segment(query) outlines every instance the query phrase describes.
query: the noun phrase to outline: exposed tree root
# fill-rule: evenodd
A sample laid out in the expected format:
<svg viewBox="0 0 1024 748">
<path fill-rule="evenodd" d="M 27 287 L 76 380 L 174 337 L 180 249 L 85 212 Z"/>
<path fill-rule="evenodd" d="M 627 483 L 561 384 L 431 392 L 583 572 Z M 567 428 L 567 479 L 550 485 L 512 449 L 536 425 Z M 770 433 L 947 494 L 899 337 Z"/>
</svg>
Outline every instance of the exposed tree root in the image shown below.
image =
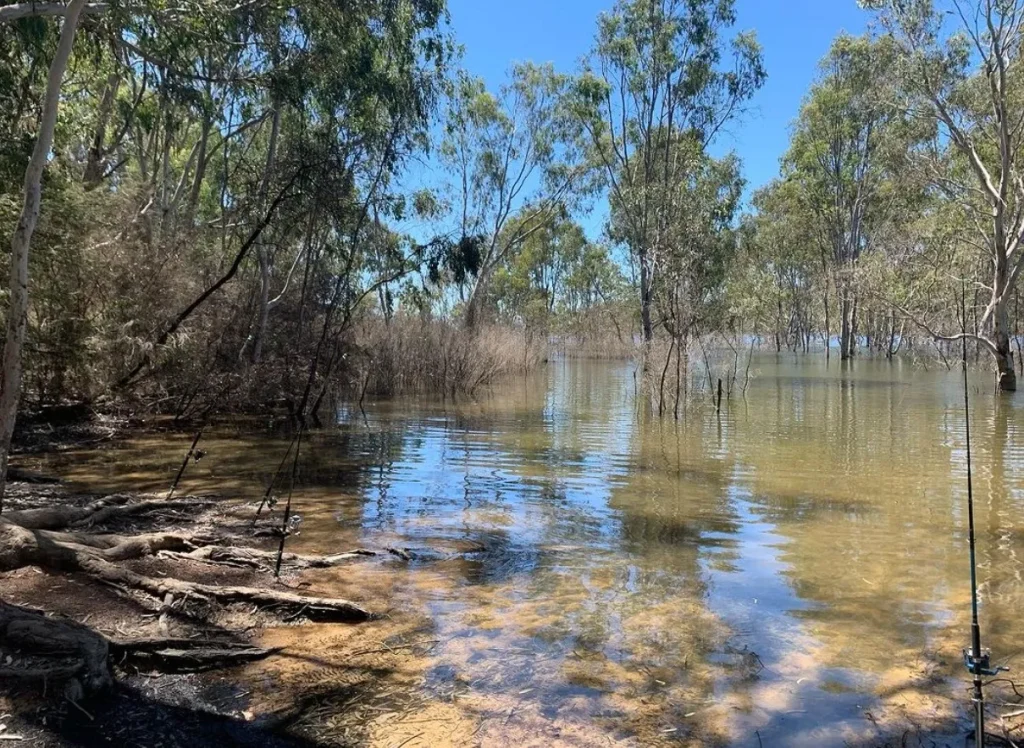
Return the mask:
<svg viewBox="0 0 1024 748">
<path fill-rule="evenodd" d="M 198 499 L 164 500 L 153 500 L 130 503 L 132 496 L 125 494 L 115 494 L 91 502 L 82 506 L 64 505 L 6 512 L 3 517 L 9 521 L 27 529 L 40 530 L 57 530 L 73 527 L 90 527 L 124 517 L 143 514 L 157 510 L 180 509 L 211 504 L 211 501 Z"/>
<path fill-rule="evenodd" d="M 69 620 L 45 617 L 42 613 L 0 601 L 0 640 L 6 655 L 11 661 L 0 668 L 0 677 L 33 680 L 50 681 L 69 685 L 73 695 L 76 690 L 98 691 L 113 683 L 108 660 L 109 648 L 106 638 L 85 626 Z M 20 654 L 18 662 L 14 665 L 14 657 Z"/>
<path fill-rule="evenodd" d="M 115 495 L 80 506 L 57 506 L 8 512 L 0 517 L 0 573 L 31 565 L 50 572 L 74 572 L 124 593 L 158 615 L 160 632 L 169 634 L 168 617 L 188 601 L 203 601 L 207 608 L 215 604 L 240 604 L 271 611 L 289 620 L 301 617 L 326 621 L 361 622 L 373 617 L 369 611 L 348 600 L 301 595 L 279 588 L 208 584 L 140 573 L 124 563 L 152 555 L 188 561 L 262 569 L 274 564 L 275 552 L 218 545 L 212 537 L 200 533 L 158 532 L 131 535 L 93 532 L 89 528 L 130 517 L 203 504 L 191 499 L 136 501 L 129 495 Z M 70 699 L 111 685 L 111 662 L 164 671 L 192 671 L 246 662 L 274 653 L 270 650 L 234 642 L 204 641 L 168 637 L 135 641 L 112 641 L 86 626 L 0 601 L 0 650 L 12 660 L 0 659 L 0 677 L 66 683 Z M 357 550 L 325 557 L 285 554 L 282 561 L 296 569 L 329 568 L 375 552 Z"/>
<path fill-rule="evenodd" d="M 272 565 L 276 562 L 277 552 L 245 548 L 230 548 L 213 545 L 204 545 L 186 554 L 188 558 L 232 565 L 259 568 Z M 340 565 L 360 558 L 378 556 L 377 552 L 365 549 L 355 549 L 348 552 L 326 556 L 311 556 L 284 552 L 281 563 L 300 569 L 317 568 L 327 568 Z"/>
<path fill-rule="evenodd" d="M 239 642 L 164 638 L 122 641 L 110 640 L 109 645 L 110 653 L 116 663 L 121 666 L 130 665 L 143 669 L 158 670 L 162 672 L 194 672 L 247 663 L 264 658 L 281 650 L 262 648 Z"/>
<path fill-rule="evenodd" d="M 256 647 L 245 643 L 228 641 L 163 638 L 120 641 L 108 639 L 92 629 L 71 620 L 46 616 L 40 612 L 0 601 L 0 633 L 3 642 L 2 650 L 11 662 L 0 668 L 0 678 L 60 684 L 64 686 L 63 694 L 75 701 L 86 693 L 100 691 L 113 683 L 111 664 L 171 672 L 193 672 L 245 663 L 264 658 L 281 650 Z"/>
<path fill-rule="evenodd" d="M 253 587 L 211 585 L 189 582 L 172 578 L 158 578 L 145 576 L 95 557 L 81 559 L 81 570 L 90 576 L 108 583 L 142 591 L 163 600 L 169 594 L 177 599 L 193 597 L 225 603 L 247 603 L 288 615 L 303 615 L 329 621 L 362 622 L 369 620 L 372 616 L 367 610 L 351 602 L 340 599 L 311 597 L 278 590 Z"/>
</svg>

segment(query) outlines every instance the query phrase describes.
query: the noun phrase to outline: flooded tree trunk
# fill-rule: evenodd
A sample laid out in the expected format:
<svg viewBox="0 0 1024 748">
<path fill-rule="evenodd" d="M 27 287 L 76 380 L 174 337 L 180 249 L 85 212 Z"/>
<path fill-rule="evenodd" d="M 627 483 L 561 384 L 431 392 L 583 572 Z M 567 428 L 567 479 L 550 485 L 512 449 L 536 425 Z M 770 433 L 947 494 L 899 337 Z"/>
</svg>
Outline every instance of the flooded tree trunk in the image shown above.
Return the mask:
<svg viewBox="0 0 1024 748">
<path fill-rule="evenodd" d="M 777 353 L 781 353 L 782 343 L 782 326 L 783 312 L 781 296 L 777 299 L 776 320 L 774 334 L 775 345 Z"/>
<path fill-rule="evenodd" d="M 999 390 L 1003 392 L 1013 392 L 1017 390 L 1016 375 L 1010 343 L 1007 303 L 1003 300 L 997 304 L 994 316 L 993 333 L 997 371 L 997 381 Z"/>
<path fill-rule="evenodd" d="M 888 347 L 886 353 L 886 358 L 891 361 L 896 351 L 896 333 L 897 317 L 894 310 L 890 316 L 890 327 Z"/>
<path fill-rule="evenodd" d="M 831 319 L 830 310 L 829 279 L 827 255 L 822 247 L 821 253 L 823 285 L 824 338 L 824 345 L 826 356 L 826 363 L 830 362 L 831 342 Z"/>
<path fill-rule="evenodd" d="M 674 420 L 678 421 L 680 413 L 680 405 L 682 397 L 681 386 L 682 388 L 683 369 L 682 362 L 684 350 L 686 347 L 685 341 L 687 336 L 683 335 L 679 340 L 676 347 L 676 373 L 675 392 L 674 415 Z"/>
<path fill-rule="evenodd" d="M 849 346 L 846 358 L 851 359 L 855 356 L 857 347 L 857 327 L 858 297 L 854 295 L 851 303 L 849 333 Z"/>
<path fill-rule="evenodd" d="M 1019 294 L 1016 288 L 1014 290 L 1015 305 L 1014 322 L 1014 336 L 1017 346 L 1017 358 L 1021 376 L 1024 376 L 1024 353 L 1022 350 L 1020 334 L 1019 313 Z"/>
<path fill-rule="evenodd" d="M 1010 343 L 1009 308 L 1010 273 L 1008 260 L 1004 251 L 1000 250 L 996 252 L 991 302 L 985 316 L 991 320 L 991 343 L 994 350 L 998 389 L 1002 392 L 1016 392 L 1016 375 Z M 997 242 L 1003 239 L 1002 225 L 997 222 L 996 231 Z M 975 303 L 976 334 L 981 334 L 977 321 L 977 303 Z M 976 288 L 975 300 L 978 292 Z"/>
<path fill-rule="evenodd" d="M 665 392 L 665 385 L 667 373 L 672 360 L 672 357 L 676 343 L 676 338 L 674 335 L 670 341 L 670 345 L 664 365 L 661 374 L 659 386 L 658 414 L 660 418 L 664 414 Z"/>
<path fill-rule="evenodd" d="M 845 361 L 850 357 L 851 319 L 852 313 L 852 304 L 844 291 L 841 301 L 841 322 L 840 347 L 841 359 Z"/>
</svg>

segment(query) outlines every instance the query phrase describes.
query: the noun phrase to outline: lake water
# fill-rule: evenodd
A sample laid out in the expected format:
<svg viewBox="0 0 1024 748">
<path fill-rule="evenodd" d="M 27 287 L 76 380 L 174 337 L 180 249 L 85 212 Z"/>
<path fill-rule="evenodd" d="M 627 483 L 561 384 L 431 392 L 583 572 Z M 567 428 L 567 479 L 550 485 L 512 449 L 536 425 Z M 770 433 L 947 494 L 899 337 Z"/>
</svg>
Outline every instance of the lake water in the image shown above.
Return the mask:
<svg viewBox="0 0 1024 748">
<path fill-rule="evenodd" d="M 900 744 L 901 735 L 963 745 L 955 734 L 968 704 L 960 649 L 969 642 L 964 416 L 958 371 L 865 360 L 845 366 L 819 358 L 756 356 L 746 397 L 733 396 L 718 413 L 706 402 L 690 406 L 681 422 L 656 417 L 635 397 L 633 363 L 554 360 L 541 371 L 466 401 L 405 399 L 340 413 L 338 425 L 305 441 L 293 501 L 303 520 L 298 548 L 323 552 L 390 544 L 424 550 L 424 560 L 373 565 L 360 574 L 389 575 L 368 605 L 417 611 L 428 619 L 430 646 L 418 652 L 406 687 L 419 693 L 417 715 L 400 715 L 378 730 L 380 745 L 496 745 L 707 744 L 812 746 Z M 1024 648 L 1024 399 L 994 396 L 987 372 L 972 379 L 972 417 L 983 634 L 997 661 L 1013 664 Z M 203 439 L 209 455 L 187 473 L 180 491 L 212 491 L 257 500 L 289 441 L 236 425 L 213 427 Z M 188 444 L 186 435 L 135 438 L 119 448 L 50 458 L 50 467 L 94 488 L 166 488 Z M 370 588 L 339 571 L 328 582 L 356 600 Z M 420 728 L 430 721 L 451 724 L 448 731 Z M 279 636 L 302 637 L 302 627 Z"/>
</svg>

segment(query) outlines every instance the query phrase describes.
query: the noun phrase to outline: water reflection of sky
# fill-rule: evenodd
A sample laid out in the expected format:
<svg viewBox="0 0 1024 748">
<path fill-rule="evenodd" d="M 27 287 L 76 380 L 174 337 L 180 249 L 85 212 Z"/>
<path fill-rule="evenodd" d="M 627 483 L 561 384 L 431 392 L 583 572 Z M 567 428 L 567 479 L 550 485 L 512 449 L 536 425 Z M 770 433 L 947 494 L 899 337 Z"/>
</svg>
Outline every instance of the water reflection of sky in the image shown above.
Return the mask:
<svg viewBox="0 0 1024 748">
<path fill-rule="evenodd" d="M 343 532 L 357 532 L 367 544 L 391 542 L 427 549 L 465 540 L 484 544 L 486 551 L 410 567 L 433 576 L 423 588 L 440 640 L 425 687 L 449 694 L 454 687 L 489 696 L 530 689 L 515 704 L 533 704 L 544 719 L 537 735 L 572 716 L 587 723 L 607 719 L 638 740 L 697 734 L 743 744 L 757 731 L 767 745 L 871 745 L 908 717 L 948 725 L 960 688 L 959 648 L 967 640 L 963 413 L 956 373 L 864 360 L 851 367 L 768 355 L 757 360 L 747 397 L 732 399 L 719 417 L 707 403 L 690 408 L 681 423 L 658 418 L 635 399 L 632 364 L 555 360 L 543 372 L 465 401 L 408 400 L 367 405 L 367 414 L 348 412 L 337 429 L 310 438 L 296 493 L 307 551 Z M 1022 400 L 994 399 L 988 378 L 972 382 L 983 623 L 988 641 L 1000 659 L 1024 652 L 1024 453 Z M 210 433 L 205 461 L 190 470 L 182 490 L 207 490 L 237 478 L 238 491 L 258 495 L 284 450 L 279 440 L 252 444 L 232 435 Z M 123 449 L 66 457 L 62 469 L 153 478 L 162 486 L 180 463 L 181 444 L 145 441 Z"/>
<path fill-rule="evenodd" d="M 865 713 L 887 673 L 886 641 L 896 640 L 894 651 L 934 648 L 957 618 L 949 603 L 963 570 L 956 553 L 963 520 L 957 480 L 962 477 L 962 413 L 957 413 L 956 388 L 947 374 L 866 364 L 857 369 L 763 363 L 746 401 L 733 403 L 720 419 L 705 408 L 692 411 L 680 426 L 637 411 L 631 366 L 555 361 L 543 381 L 530 381 L 509 405 L 486 402 L 420 418 L 388 408 L 371 416 L 370 428 L 387 429 L 402 423 L 400 456 L 376 467 L 380 475 L 363 508 L 364 528 L 405 536 L 501 537 L 503 552 L 531 559 L 512 568 L 526 580 L 494 579 L 501 608 L 574 587 L 584 594 L 563 603 L 569 621 L 602 614 L 603 645 L 608 657 L 630 664 L 630 622 L 609 606 L 652 605 L 694 595 L 728 629 L 728 638 L 703 654 L 718 678 L 710 697 L 731 708 L 726 736 L 753 730 L 797 746 L 839 744 L 865 735 Z M 1013 505 L 995 507 L 994 535 L 1013 555 L 1022 542 L 999 529 L 1020 516 L 1021 483 L 992 475 L 1000 460 L 1024 464 L 1012 438 L 989 423 L 979 428 L 979 453 L 995 449 L 996 464 L 980 470 Z M 736 664 L 750 661 L 756 655 L 756 677 Z M 978 387 L 979 407 L 993 406 Z M 549 647 L 550 641 L 522 642 L 521 646 Z M 623 570 L 609 581 L 606 567 Z"/>
</svg>

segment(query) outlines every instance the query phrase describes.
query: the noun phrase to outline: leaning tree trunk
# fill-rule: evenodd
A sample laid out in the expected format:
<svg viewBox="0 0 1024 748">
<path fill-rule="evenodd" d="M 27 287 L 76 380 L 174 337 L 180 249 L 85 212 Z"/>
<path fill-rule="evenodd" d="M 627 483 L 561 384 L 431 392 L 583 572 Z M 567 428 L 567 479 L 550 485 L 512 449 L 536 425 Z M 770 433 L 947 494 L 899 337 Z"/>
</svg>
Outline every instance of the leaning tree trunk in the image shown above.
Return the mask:
<svg viewBox="0 0 1024 748">
<path fill-rule="evenodd" d="M 22 352 L 27 331 L 29 254 L 32 236 L 39 218 L 41 199 L 41 180 L 52 145 L 62 80 L 72 49 L 76 31 L 85 0 L 72 0 L 65 14 L 58 45 L 49 70 L 38 135 L 25 175 L 22 211 L 11 241 L 11 261 L 9 302 L 2 368 L 0 372 L 0 512 L 2 506 L 10 448 L 21 393 L 22 377 Z"/>
</svg>

